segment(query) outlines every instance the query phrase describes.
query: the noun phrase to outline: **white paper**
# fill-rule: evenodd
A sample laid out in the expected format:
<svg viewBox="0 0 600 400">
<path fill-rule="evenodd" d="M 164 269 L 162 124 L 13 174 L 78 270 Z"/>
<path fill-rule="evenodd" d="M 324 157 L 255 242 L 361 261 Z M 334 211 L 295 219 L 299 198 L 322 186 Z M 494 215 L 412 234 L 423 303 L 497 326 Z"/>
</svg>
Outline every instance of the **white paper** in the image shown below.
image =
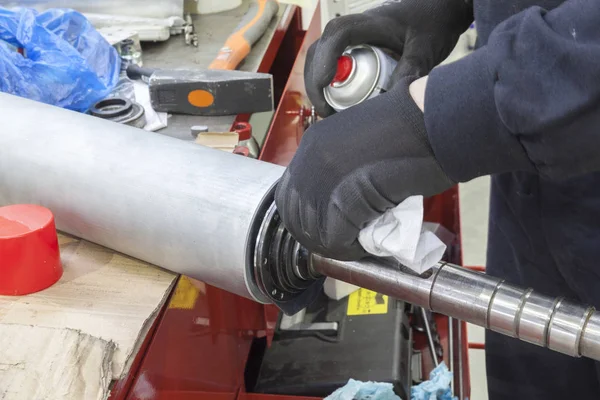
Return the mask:
<svg viewBox="0 0 600 400">
<path fill-rule="evenodd" d="M 345 282 L 334 279 L 330 277 L 327 277 L 324 283 L 323 289 L 328 298 L 335 300 L 339 300 L 346 297 L 355 291 L 359 289 L 359 287 Z"/>
<path fill-rule="evenodd" d="M 359 234 L 359 241 L 366 251 L 373 255 L 381 257 L 393 257 L 399 262 L 420 274 L 433 266 L 440 261 L 447 247 L 434 233 L 423 228 L 423 196 L 414 196 L 408 198 L 396 207 L 389 210 L 366 226 Z"/>
<path fill-rule="evenodd" d="M 146 83 L 139 81 L 133 81 L 135 93 L 136 102 L 144 107 L 146 122 L 144 129 L 148 131 L 156 131 L 167 126 L 167 113 L 163 112 L 157 112 L 152 108 L 151 103 L 148 85 Z"/>
</svg>

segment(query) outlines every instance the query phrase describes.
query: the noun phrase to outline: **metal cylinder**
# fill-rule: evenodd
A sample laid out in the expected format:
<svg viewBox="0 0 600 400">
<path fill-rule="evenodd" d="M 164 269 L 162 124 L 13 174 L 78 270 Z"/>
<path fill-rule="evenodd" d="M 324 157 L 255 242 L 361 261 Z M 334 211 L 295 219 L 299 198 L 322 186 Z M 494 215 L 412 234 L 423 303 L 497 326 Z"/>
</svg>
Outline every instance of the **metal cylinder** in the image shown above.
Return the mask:
<svg viewBox="0 0 600 400">
<path fill-rule="evenodd" d="M 561 298 L 553 298 L 507 284 L 498 279 L 451 264 L 440 263 L 425 275 L 416 275 L 405 268 L 391 263 L 386 260 L 371 259 L 355 262 L 343 262 L 332 260 L 312 254 L 312 267 L 315 271 L 334 278 L 415 304 L 449 316 L 467 321 L 507 335 L 575 357 L 584 356 L 600 361 L 600 314 L 591 307 L 583 306 Z"/>
<path fill-rule="evenodd" d="M 580 342 L 580 354 L 585 357 L 591 358 L 596 360 L 600 360 L 600 312 L 593 312 L 583 329 Z"/>
<path fill-rule="evenodd" d="M 257 288 L 253 271 L 253 253 L 255 239 L 263 214 L 271 203 L 274 185 L 284 171 L 282 167 L 215 150 L 191 143 L 17 97 L 0 93 L 0 109 L 4 115 L 0 138 L 0 205 L 19 203 L 34 203 L 48 207 L 54 213 L 58 229 L 170 270 L 193 277 L 242 296 L 264 302 L 269 301 Z"/>
<path fill-rule="evenodd" d="M 531 290 L 527 290 L 522 297 L 521 303 L 516 314 L 517 320 L 515 336 L 527 342 L 541 346 L 547 346 L 547 342 L 549 322 L 557 300 L 552 298 L 535 293 Z"/>
<path fill-rule="evenodd" d="M 486 326 L 488 317 L 488 308 L 496 288 L 500 281 L 499 279 L 481 274 L 476 275 L 465 269 L 449 264 L 443 264 L 438 270 L 433 286 L 431 294 L 431 309 L 437 312 L 447 315 L 481 326 Z"/>
<path fill-rule="evenodd" d="M 430 301 L 435 273 L 419 276 L 400 264 L 394 263 L 390 260 L 386 262 L 380 259 L 369 259 L 353 262 L 345 262 L 326 258 L 316 254 L 311 254 L 311 266 L 317 273 L 368 289 L 397 298 L 412 304 L 431 309 Z"/>
<path fill-rule="evenodd" d="M 573 356 L 580 356 L 580 340 L 585 326 L 594 310 L 594 307 L 584 307 L 565 299 L 559 300 L 553 310 L 553 313 L 548 324 L 548 335 L 547 346 L 552 350 Z"/>
<path fill-rule="evenodd" d="M 367 45 L 348 47 L 338 61 L 338 70 L 331 85 L 324 88 L 324 95 L 327 102 L 337 111 L 343 110 L 376 96 L 389 89 L 390 78 L 397 62 L 379 48 Z"/>
<path fill-rule="evenodd" d="M 518 317 L 524 294 L 523 289 L 517 287 L 502 281 L 498 286 L 489 306 L 487 330 L 494 326 L 494 331 L 513 337 L 517 337 L 517 330 Z"/>
</svg>

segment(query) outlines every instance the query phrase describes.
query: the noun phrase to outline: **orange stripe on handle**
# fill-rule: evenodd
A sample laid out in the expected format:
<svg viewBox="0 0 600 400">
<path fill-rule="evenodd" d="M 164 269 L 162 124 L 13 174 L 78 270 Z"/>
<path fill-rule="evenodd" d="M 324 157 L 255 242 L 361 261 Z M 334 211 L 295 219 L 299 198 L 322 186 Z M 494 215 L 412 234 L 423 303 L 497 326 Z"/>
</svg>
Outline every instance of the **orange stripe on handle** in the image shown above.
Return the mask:
<svg viewBox="0 0 600 400">
<path fill-rule="evenodd" d="M 272 18 L 276 13 L 278 9 L 278 5 L 276 1 L 272 0 L 259 0 L 252 6 L 256 13 L 247 23 L 243 23 L 228 39 L 213 62 L 209 65 L 209 69 L 235 70 L 243 60 L 247 57 L 251 50 L 251 46 L 260 38 L 268 26 Z M 247 14 L 246 19 L 252 16 Z M 249 10 L 250 14 L 254 10 Z"/>
<path fill-rule="evenodd" d="M 246 41 L 242 35 L 236 33 L 228 38 L 225 44 L 221 49 L 214 61 L 209 65 L 209 69 L 231 70 L 235 70 L 240 63 L 245 59 L 250 52 L 251 48 L 250 44 Z"/>
</svg>

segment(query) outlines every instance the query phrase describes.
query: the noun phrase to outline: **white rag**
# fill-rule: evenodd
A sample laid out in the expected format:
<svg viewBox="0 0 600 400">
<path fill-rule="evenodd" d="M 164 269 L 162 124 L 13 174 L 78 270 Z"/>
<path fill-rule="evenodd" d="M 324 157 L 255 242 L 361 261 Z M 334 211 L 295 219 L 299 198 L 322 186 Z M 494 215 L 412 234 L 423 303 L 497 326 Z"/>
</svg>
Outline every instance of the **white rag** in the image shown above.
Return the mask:
<svg viewBox="0 0 600 400">
<path fill-rule="evenodd" d="M 392 257 L 419 274 L 429 269 L 441 260 L 446 248 L 445 244 L 432 232 L 423 228 L 423 196 L 413 196 L 408 198 L 396 207 L 387 211 L 382 215 L 367 225 L 359 234 L 359 241 L 365 250 L 370 254 L 381 257 Z"/>
<path fill-rule="evenodd" d="M 163 112 L 158 112 L 153 109 L 151 103 L 148 85 L 141 81 L 135 80 L 133 82 L 135 93 L 135 98 L 136 102 L 144 107 L 145 112 L 146 124 L 143 128 L 147 131 L 156 131 L 166 127 L 167 125 L 167 113 Z"/>
</svg>

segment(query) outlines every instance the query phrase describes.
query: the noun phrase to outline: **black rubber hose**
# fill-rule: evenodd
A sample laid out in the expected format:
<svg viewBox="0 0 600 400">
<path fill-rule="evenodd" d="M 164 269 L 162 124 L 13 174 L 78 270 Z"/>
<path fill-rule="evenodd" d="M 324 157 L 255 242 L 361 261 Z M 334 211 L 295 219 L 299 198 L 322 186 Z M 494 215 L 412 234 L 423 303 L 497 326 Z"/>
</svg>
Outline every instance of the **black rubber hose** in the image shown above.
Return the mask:
<svg viewBox="0 0 600 400">
<path fill-rule="evenodd" d="M 157 70 L 150 68 L 143 68 L 138 66 L 134 64 L 129 64 L 126 69 L 127 75 L 130 79 L 140 79 L 143 77 L 149 77 Z"/>
</svg>

